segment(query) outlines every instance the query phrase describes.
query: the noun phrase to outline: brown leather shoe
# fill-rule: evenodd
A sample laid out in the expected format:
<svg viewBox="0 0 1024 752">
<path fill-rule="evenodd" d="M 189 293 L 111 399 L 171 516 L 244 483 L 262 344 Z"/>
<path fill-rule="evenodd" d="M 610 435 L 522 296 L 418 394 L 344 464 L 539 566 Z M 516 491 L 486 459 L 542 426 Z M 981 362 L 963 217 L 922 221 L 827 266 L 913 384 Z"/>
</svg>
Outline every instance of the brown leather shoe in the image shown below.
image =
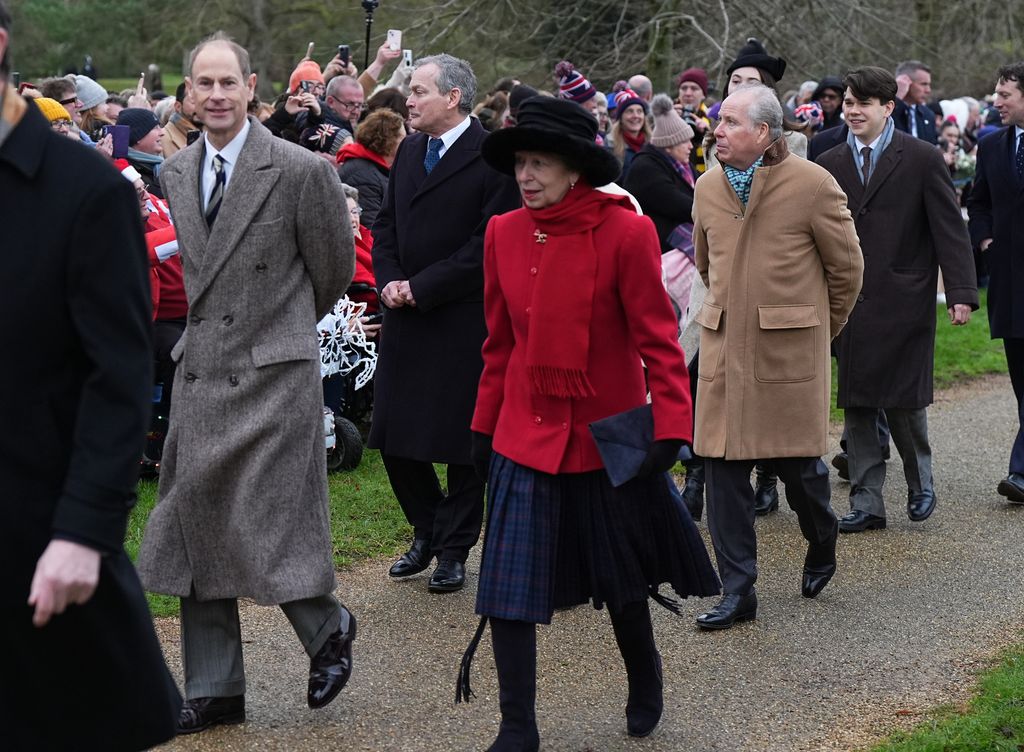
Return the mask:
<svg viewBox="0 0 1024 752">
<path fill-rule="evenodd" d="M 352 673 L 352 645 L 356 632 L 356 620 L 349 610 L 342 605 L 341 624 L 315 656 L 311 660 L 307 696 L 308 706 L 313 709 L 322 708 L 329 704 L 346 684 Z"/>
<path fill-rule="evenodd" d="M 208 697 L 189 699 L 184 702 L 180 712 L 177 727 L 177 734 L 189 734 L 199 732 L 218 724 L 239 724 L 245 722 L 245 714 L 244 695 L 225 697 Z"/>
</svg>

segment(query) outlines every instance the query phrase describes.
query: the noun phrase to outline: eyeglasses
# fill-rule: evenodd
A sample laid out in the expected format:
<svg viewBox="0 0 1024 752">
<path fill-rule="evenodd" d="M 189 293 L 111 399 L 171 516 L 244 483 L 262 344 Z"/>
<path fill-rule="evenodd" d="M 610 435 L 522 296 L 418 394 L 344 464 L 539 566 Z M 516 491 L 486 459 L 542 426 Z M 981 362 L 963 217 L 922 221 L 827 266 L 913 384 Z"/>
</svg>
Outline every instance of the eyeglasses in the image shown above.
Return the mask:
<svg viewBox="0 0 1024 752">
<path fill-rule="evenodd" d="M 336 100 L 340 106 L 346 109 L 350 110 L 355 109 L 359 111 L 364 111 L 367 109 L 367 105 L 363 102 L 356 102 Z"/>
<path fill-rule="evenodd" d="M 348 210 L 351 215 L 355 217 L 359 217 L 363 213 L 363 209 L 357 205 L 356 207 L 352 207 Z"/>
<path fill-rule="evenodd" d="M 66 120 L 51 121 L 51 128 L 55 130 L 69 130 L 73 124 L 72 121 Z"/>
<path fill-rule="evenodd" d="M 60 104 L 66 106 L 70 104 L 76 104 L 80 101 L 76 95 L 69 98 L 64 99 L 59 101 Z"/>
</svg>

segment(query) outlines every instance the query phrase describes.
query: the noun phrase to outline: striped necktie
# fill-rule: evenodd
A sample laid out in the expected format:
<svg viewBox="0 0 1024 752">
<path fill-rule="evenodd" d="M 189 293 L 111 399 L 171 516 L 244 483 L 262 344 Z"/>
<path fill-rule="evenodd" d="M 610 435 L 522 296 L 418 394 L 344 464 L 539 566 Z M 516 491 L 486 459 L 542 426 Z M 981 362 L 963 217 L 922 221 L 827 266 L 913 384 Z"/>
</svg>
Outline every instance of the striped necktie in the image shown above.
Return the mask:
<svg viewBox="0 0 1024 752">
<path fill-rule="evenodd" d="M 214 156 L 213 161 L 213 168 L 215 176 L 214 187 L 207 204 L 205 216 L 208 227 L 212 228 L 221 206 L 226 182 L 226 173 L 224 169 L 225 160 L 219 154 Z"/>
</svg>

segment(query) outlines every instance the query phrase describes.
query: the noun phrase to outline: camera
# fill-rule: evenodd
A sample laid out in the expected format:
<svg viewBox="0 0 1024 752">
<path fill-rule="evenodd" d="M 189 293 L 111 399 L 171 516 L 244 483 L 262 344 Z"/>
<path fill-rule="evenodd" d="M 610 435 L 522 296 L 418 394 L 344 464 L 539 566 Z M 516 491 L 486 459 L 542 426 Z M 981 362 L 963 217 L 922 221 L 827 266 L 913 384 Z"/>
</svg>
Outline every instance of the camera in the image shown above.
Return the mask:
<svg viewBox="0 0 1024 752">
<path fill-rule="evenodd" d="M 682 116 L 685 122 L 686 122 L 692 127 L 697 127 L 699 119 L 696 113 L 696 109 L 691 105 L 685 105 L 683 108 Z"/>
<path fill-rule="evenodd" d="M 373 13 L 379 6 L 379 0 L 362 0 L 361 4 L 364 10 L 368 13 Z"/>
</svg>

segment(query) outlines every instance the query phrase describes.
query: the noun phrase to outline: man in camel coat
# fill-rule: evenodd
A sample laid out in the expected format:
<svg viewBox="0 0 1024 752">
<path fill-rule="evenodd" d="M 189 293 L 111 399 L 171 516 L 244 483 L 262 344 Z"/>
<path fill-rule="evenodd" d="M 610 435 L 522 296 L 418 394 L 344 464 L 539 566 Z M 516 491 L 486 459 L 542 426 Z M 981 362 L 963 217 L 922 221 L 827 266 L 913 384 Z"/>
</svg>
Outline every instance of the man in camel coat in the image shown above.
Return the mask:
<svg viewBox="0 0 1024 752">
<path fill-rule="evenodd" d="M 723 629 L 756 616 L 756 543 L 750 471 L 758 459 L 772 459 L 809 545 L 803 569 L 802 593 L 814 598 L 834 575 L 837 520 L 830 506 L 828 471 L 820 458 L 826 449 L 830 396 L 830 343 L 846 323 L 861 285 L 863 260 L 845 195 L 825 169 L 789 154 L 782 136 L 782 110 L 773 91 L 759 84 L 738 89 L 724 101 L 716 134 L 719 164 L 696 183 L 694 239 L 696 266 L 709 291 L 696 318 L 701 327 L 694 451 L 705 459 L 709 523 L 725 594 L 720 604 L 696 620 L 703 629 Z"/>
</svg>

